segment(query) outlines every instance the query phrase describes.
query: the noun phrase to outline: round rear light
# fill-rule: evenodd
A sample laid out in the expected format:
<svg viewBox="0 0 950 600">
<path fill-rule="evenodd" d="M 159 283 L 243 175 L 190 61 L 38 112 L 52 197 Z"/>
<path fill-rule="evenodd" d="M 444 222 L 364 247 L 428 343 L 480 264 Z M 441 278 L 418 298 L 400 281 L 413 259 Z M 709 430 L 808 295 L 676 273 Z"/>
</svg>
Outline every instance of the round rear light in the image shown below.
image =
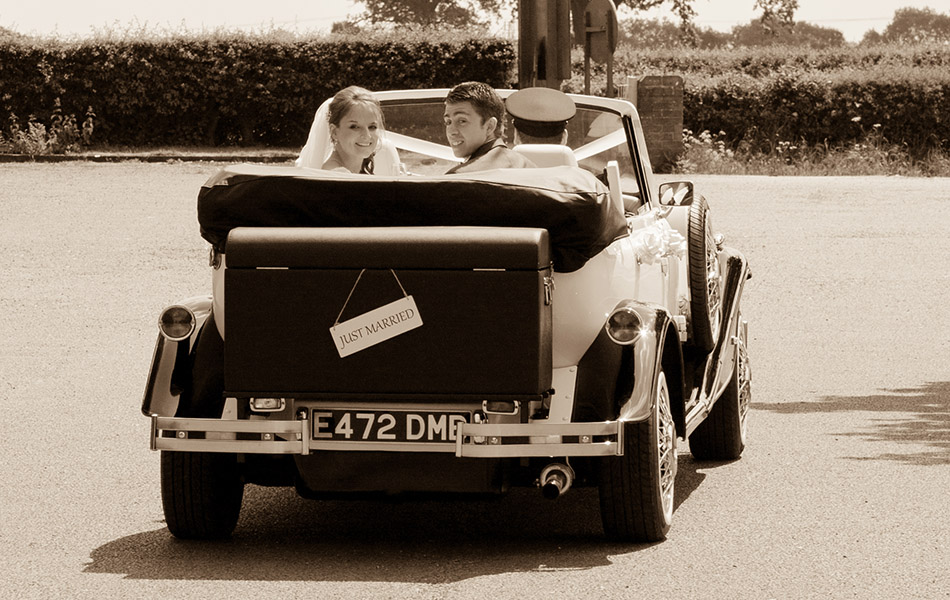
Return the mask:
<svg viewBox="0 0 950 600">
<path fill-rule="evenodd" d="M 625 307 L 615 310 L 609 317 L 605 325 L 605 329 L 610 338 L 615 342 L 622 345 L 626 345 L 634 343 L 641 333 L 642 322 L 638 314 L 630 308 Z"/>
<path fill-rule="evenodd" d="M 185 307 L 177 305 L 166 308 L 162 313 L 159 320 L 159 327 L 162 335 L 171 341 L 180 341 L 190 337 L 196 326 L 196 320 L 192 311 Z"/>
</svg>

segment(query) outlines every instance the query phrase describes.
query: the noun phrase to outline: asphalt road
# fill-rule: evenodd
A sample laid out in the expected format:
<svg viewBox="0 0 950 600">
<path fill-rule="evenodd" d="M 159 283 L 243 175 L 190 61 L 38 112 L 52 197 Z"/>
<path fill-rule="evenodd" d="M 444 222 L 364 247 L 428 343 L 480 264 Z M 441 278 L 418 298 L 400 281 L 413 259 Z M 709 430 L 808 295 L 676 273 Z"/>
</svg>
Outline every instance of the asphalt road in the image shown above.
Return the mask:
<svg viewBox="0 0 950 600">
<path fill-rule="evenodd" d="M 233 540 L 225 543 L 182 543 L 172 538 L 162 524 L 157 455 L 147 449 L 148 420 L 138 412 L 160 310 L 165 304 L 210 290 L 207 247 L 198 234 L 194 207 L 197 188 L 218 167 L 210 164 L 0 164 L 0 406 L 3 412 L 0 439 L 0 594 L 5 598 L 529 598 L 792 598 L 950 598 L 950 268 L 950 179 L 695 177 L 712 207 L 714 226 L 751 261 L 753 275 L 743 301 L 751 326 L 754 397 L 749 444 L 741 461 L 703 464 L 681 454 L 673 528 L 666 542 L 652 545 L 609 544 L 601 538 L 596 493 L 578 489 L 551 503 L 532 490 L 518 491 L 498 501 L 316 502 L 301 500 L 291 491 L 251 487 Z"/>
</svg>

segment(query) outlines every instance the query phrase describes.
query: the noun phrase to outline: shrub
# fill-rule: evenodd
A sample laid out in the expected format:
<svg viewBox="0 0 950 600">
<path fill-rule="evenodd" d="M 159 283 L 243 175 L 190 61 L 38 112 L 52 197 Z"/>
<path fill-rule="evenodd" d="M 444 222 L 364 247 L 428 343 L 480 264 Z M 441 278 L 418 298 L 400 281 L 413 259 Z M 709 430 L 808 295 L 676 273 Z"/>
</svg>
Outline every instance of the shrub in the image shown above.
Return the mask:
<svg viewBox="0 0 950 600">
<path fill-rule="evenodd" d="M 64 115 L 58 97 L 49 120 L 49 128 L 30 114 L 26 127 L 22 128 L 15 113 L 10 115 L 8 133 L 6 137 L 0 131 L 0 150 L 5 152 L 31 155 L 60 154 L 77 151 L 83 146 L 89 146 L 92 141 L 95 115 L 90 106 L 80 129 L 74 115 Z"/>
<path fill-rule="evenodd" d="M 113 145 L 252 144 L 302 146 L 318 104 L 344 86 L 356 84 L 372 89 L 449 87 L 462 80 L 480 80 L 502 88 L 510 83 L 515 55 L 511 42 L 499 39 L 475 39 L 457 32 L 423 33 L 410 31 L 388 34 L 335 35 L 324 37 L 300 37 L 282 32 L 251 34 L 225 32 L 208 35 L 124 36 L 106 35 L 74 43 L 54 40 L 0 42 L 0 114 L 27 114 L 62 97 L 64 112 L 76 114 L 89 105 L 97 106 L 96 131 L 98 143 Z"/>
</svg>

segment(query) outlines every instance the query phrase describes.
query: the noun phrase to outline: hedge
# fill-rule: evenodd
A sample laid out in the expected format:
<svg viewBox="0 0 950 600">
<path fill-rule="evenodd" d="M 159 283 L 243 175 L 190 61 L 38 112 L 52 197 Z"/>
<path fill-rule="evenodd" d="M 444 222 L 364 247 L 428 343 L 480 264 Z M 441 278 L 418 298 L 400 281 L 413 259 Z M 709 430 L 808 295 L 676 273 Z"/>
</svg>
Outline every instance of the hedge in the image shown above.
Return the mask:
<svg viewBox="0 0 950 600">
<path fill-rule="evenodd" d="M 303 39 L 293 36 L 239 34 L 74 41 L 22 40 L 0 42 L 0 132 L 9 130 L 1 119 L 15 113 L 23 124 L 31 114 L 46 123 L 60 99 L 63 113 L 82 121 L 89 106 L 95 113 L 95 146 L 172 146 L 239 144 L 290 147 L 302 145 L 317 105 L 342 87 L 355 84 L 374 89 L 449 87 L 463 80 L 481 80 L 497 87 L 511 87 L 515 78 L 515 42 L 501 39 L 478 39 L 464 32 L 401 33 L 399 38 L 380 34 Z M 703 50 L 659 48 L 651 51 L 622 44 L 615 54 L 615 82 L 625 75 L 681 75 L 684 79 L 684 126 L 696 133 L 709 130 L 731 147 L 766 153 L 781 143 L 840 146 L 863 142 L 870 134 L 904 147 L 913 157 L 950 148 L 950 46 L 933 44 L 912 46 L 893 45 L 834 48 L 821 50 L 783 47 Z M 572 52 L 573 77 L 562 86 L 568 91 L 583 91 L 583 52 L 577 49 Z M 591 91 L 602 96 L 606 78 L 603 65 L 595 65 Z"/>
<path fill-rule="evenodd" d="M 500 88 L 510 85 L 516 57 L 510 41 L 466 37 L 404 40 L 345 37 L 281 40 L 235 34 L 223 37 L 169 39 L 18 42 L 0 43 L 0 116 L 16 114 L 22 123 L 31 115 L 46 122 L 58 98 L 65 114 L 74 114 L 81 123 L 90 105 L 95 114 L 95 144 L 143 146 L 241 143 L 280 146 L 302 145 L 318 104 L 341 88 L 354 84 L 374 89 L 450 87 L 463 80 L 482 80 Z"/>
<path fill-rule="evenodd" d="M 933 151 L 950 152 L 950 45 L 890 45 L 819 50 L 783 47 L 704 50 L 643 50 L 620 46 L 615 55 L 615 82 L 625 75 L 682 75 L 684 82 L 684 127 L 696 133 L 708 130 L 733 149 L 767 153 L 782 143 L 843 147 L 864 142 L 870 137 L 902 146 L 912 157 L 921 158 Z M 578 92 L 583 90 L 583 53 L 573 52 L 573 77 L 564 87 Z M 598 66 L 591 83 L 592 93 L 604 95 L 606 75 L 602 66 Z"/>
<path fill-rule="evenodd" d="M 908 70 L 887 67 L 858 71 L 847 71 L 753 78 L 741 76 L 725 77 L 684 86 L 684 122 L 686 127 L 697 133 L 705 130 L 724 133 L 721 138 L 733 147 L 768 154 L 781 142 L 814 146 L 844 147 L 873 138 L 902 146 L 913 157 L 922 158 L 932 151 L 950 152 L 950 80 L 945 69 L 931 68 Z"/>
</svg>

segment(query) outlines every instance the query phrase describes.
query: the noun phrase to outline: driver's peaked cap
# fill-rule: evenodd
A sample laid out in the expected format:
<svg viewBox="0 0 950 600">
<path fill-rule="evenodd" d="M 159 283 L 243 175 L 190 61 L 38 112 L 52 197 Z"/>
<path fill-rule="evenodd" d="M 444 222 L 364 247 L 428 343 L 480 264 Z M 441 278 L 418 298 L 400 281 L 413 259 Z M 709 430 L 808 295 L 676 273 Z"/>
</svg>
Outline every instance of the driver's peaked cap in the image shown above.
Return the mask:
<svg viewBox="0 0 950 600">
<path fill-rule="evenodd" d="M 540 87 L 532 87 L 516 91 L 506 99 L 506 110 L 514 118 L 514 126 L 520 131 L 527 135 L 539 137 L 548 137 L 560 134 L 565 128 L 568 120 L 575 116 L 576 110 L 574 102 L 564 93 L 558 90 Z"/>
</svg>

